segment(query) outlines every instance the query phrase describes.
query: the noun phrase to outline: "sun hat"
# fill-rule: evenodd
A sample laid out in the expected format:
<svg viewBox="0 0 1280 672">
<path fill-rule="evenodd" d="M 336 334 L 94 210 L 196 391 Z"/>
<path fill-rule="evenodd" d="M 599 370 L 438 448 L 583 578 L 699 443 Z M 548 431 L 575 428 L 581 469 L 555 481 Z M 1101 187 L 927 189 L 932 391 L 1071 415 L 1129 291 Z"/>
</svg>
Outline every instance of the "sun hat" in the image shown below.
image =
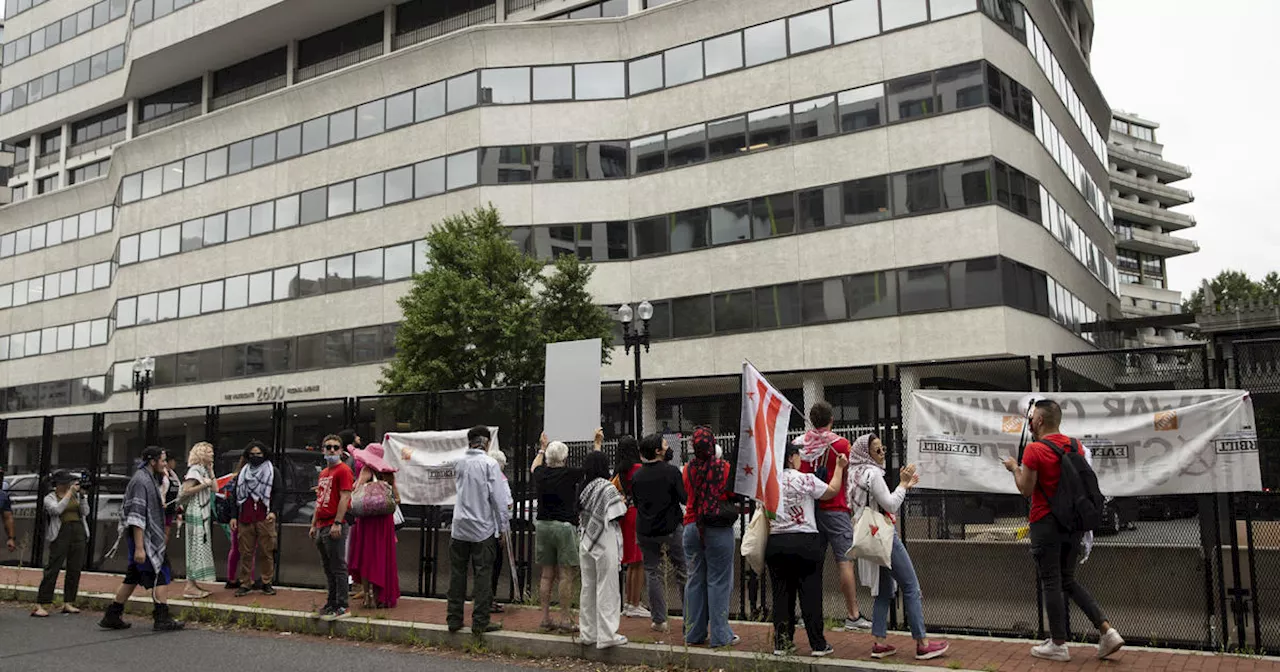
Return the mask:
<svg viewBox="0 0 1280 672">
<path fill-rule="evenodd" d="M 388 464 L 384 458 L 384 449 L 382 445 L 378 443 L 372 443 L 367 445 L 364 449 L 355 449 L 350 452 L 356 459 L 374 471 L 382 473 L 396 472 L 398 469 Z"/>
</svg>

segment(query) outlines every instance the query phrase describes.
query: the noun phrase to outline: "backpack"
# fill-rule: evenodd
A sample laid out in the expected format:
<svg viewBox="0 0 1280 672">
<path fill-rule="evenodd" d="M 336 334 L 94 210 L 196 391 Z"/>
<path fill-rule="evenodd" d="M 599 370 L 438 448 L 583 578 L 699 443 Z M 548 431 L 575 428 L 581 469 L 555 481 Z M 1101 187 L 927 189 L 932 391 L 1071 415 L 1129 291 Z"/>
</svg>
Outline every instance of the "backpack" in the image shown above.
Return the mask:
<svg viewBox="0 0 1280 672">
<path fill-rule="evenodd" d="M 1100 491 L 1096 474 L 1088 462 L 1079 443 L 1072 437 L 1069 445 L 1073 450 L 1068 453 L 1049 440 L 1040 442 L 1058 456 L 1060 465 L 1060 476 L 1055 494 L 1051 498 L 1041 484 L 1041 491 L 1048 501 L 1052 515 L 1062 529 L 1068 532 L 1094 532 L 1101 526 L 1104 504 L 1104 498 Z"/>
</svg>

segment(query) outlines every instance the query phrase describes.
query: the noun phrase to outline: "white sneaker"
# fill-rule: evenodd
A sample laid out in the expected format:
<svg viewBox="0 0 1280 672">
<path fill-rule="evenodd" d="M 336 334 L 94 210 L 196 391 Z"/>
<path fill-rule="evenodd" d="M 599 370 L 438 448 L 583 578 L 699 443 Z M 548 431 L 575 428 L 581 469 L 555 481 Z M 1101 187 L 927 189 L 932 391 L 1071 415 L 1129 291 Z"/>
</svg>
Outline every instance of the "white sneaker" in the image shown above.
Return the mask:
<svg viewBox="0 0 1280 672">
<path fill-rule="evenodd" d="M 651 612 L 647 609 L 640 605 L 626 605 L 623 609 L 623 614 L 625 617 L 644 618 L 651 618 Z"/>
<path fill-rule="evenodd" d="M 1124 646 L 1125 642 L 1117 630 L 1113 627 L 1103 634 L 1099 643 L 1097 655 L 1098 659 L 1104 659 L 1112 655 L 1118 651 Z"/>
<path fill-rule="evenodd" d="M 1065 644 L 1059 646 L 1050 639 L 1032 648 L 1031 655 L 1036 658 L 1053 661 L 1062 662 L 1069 662 L 1071 658 L 1069 650 Z"/>
<path fill-rule="evenodd" d="M 655 632 L 662 633 L 669 633 L 670 627 L 669 622 L 665 621 L 661 623 L 651 623 L 651 630 Z"/>
<path fill-rule="evenodd" d="M 612 640 L 600 642 L 596 644 L 597 649 L 602 650 L 625 645 L 629 642 L 627 637 L 620 635 L 618 637 Z"/>
</svg>

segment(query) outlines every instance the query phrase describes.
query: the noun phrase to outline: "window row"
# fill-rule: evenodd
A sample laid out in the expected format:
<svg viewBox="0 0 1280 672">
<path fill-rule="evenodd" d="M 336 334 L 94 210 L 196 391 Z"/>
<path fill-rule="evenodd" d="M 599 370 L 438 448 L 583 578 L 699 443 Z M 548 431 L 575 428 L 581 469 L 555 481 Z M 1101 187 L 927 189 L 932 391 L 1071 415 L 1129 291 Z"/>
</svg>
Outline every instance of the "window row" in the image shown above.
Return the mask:
<svg viewBox="0 0 1280 672">
<path fill-rule="evenodd" d="M 161 18 L 195 3 L 200 0 L 136 0 L 133 19 L 133 26 L 140 26 L 151 21 Z"/>
<path fill-rule="evenodd" d="M 196 316 L 268 303 L 350 290 L 406 279 L 426 268 L 426 242 L 418 241 L 298 264 L 118 300 L 116 304 L 117 328 L 123 328 Z"/>
<path fill-rule="evenodd" d="M 97 79 L 122 68 L 124 63 L 125 51 L 124 45 L 119 45 L 110 49 L 63 67 L 58 70 L 3 91 L 0 95 L 0 115 L 17 110 L 43 99 Z"/>
<path fill-rule="evenodd" d="M 107 376 L 95 376 L 34 384 L 0 388 L 0 409 L 7 413 L 93 404 L 105 401 L 107 394 Z"/>
<path fill-rule="evenodd" d="M 889 175 L 864 178 L 827 186 L 772 195 L 630 221 L 512 228 L 512 241 L 527 254 L 544 260 L 575 253 L 580 259 L 599 262 L 674 253 L 827 228 L 862 224 L 898 217 L 932 213 L 989 203 L 993 201 L 990 159 L 980 159 Z"/>
<path fill-rule="evenodd" d="M 0 285 L 0 310 L 92 291 L 109 287 L 113 277 L 113 263 L 106 261 L 40 277 L 18 281 L 8 284 Z"/>
<path fill-rule="evenodd" d="M 107 175 L 109 171 L 110 159 L 103 159 L 103 160 L 76 167 L 69 172 L 68 185 L 75 184 Z"/>
<path fill-rule="evenodd" d="M 1107 164 L 1106 140 L 1093 121 L 1071 82 L 1062 69 L 1039 29 L 1028 14 L 1026 43 L 1044 73 L 1049 80 L 1098 159 L 1103 165 Z"/>
<path fill-rule="evenodd" d="M 113 330 L 108 317 L 4 336 L 0 336 L 0 361 L 51 354 L 76 349 L 82 349 L 107 344 Z"/>
<path fill-rule="evenodd" d="M 1090 308 L 1080 299 L 1051 277 L 1047 277 L 1049 308 L 1048 317 L 1084 339 L 1096 345 L 1099 343 L 1097 331 L 1083 332 L 1081 326 L 1099 321 L 1099 314 Z"/>
<path fill-rule="evenodd" d="M 113 224 L 114 208 L 109 206 L 40 224 L 0 236 L 0 258 L 22 254 L 111 231 Z"/>
<path fill-rule="evenodd" d="M 696 42 L 630 61 L 483 69 L 433 83 L 179 161 L 163 168 L 179 173 L 171 188 L 179 189 L 348 142 L 484 104 L 519 104 L 549 101 L 614 99 L 637 95 L 745 67 L 751 67 L 812 50 L 871 37 L 885 31 L 978 10 L 975 0 L 884 0 L 883 16 L 878 0 L 848 0 L 833 6 Z M 170 188 L 145 189 L 142 173 L 126 176 L 121 187 L 121 204 L 165 194 Z M 184 175 L 185 166 L 204 163 L 206 153 L 212 163 L 226 168 L 204 169 L 188 182 Z M 934 109 L 927 103 L 917 101 L 916 109 Z M 232 152 L 238 160 L 227 159 Z"/>
<path fill-rule="evenodd" d="M 213 246 L 346 215 L 440 194 L 449 190 L 475 186 L 478 172 L 477 151 L 441 157 L 284 197 L 207 216 L 125 237 L 120 240 L 118 258 L 121 266 Z"/>
<path fill-rule="evenodd" d="M 399 324 L 385 324 L 343 330 L 155 356 L 154 387 L 210 383 L 224 380 L 299 371 L 334 368 L 387 361 L 395 356 L 395 339 Z M 112 394 L 133 390 L 132 369 L 134 361 L 115 362 L 112 371 Z"/>
<path fill-rule="evenodd" d="M 603 0 L 602 2 L 598 2 L 566 12 L 547 17 L 543 20 L 581 19 L 592 18 L 610 18 L 626 16 L 628 8 L 628 0 Z"/>
<path fill-rule="evenodd" d="M 1116 271 L 1116 266 L 1107 257 L 1103 249 L 1094 242 L 1048 191 L 1039 186 L 1043 215 L 1039 221 L 1083 265 L 1113 294 L 1119 295 L 1119 278 Z"/>
<path fill-rule="evenodd" d="M 111 134 L 124 132 L 127 127 L 127 106 L 122 106 L 112 110 L 98 114 L 88 118 L 73 122 L 71 126 L 71 147 L 83 144 Z"/>
<path fill-rule="evenodd" d="M 1113 216 L 1109 200 L 1095 182 L 1043 107 L 1033 99 L 1036 122 L 1036 136 L 1091 208 L 1110 230 L 1114 230 Z"/>
<path fill-rule="evenodd" d="M 7 67 L 18 61 L 41 52 L 58 44 L 72 39 L 124 16 L 127 11 L 127 0 L 101 0 L 91 6 L 28 34 L 20 36 L 5 43 L 1 52 L 3 65 Z"/>
</svg>

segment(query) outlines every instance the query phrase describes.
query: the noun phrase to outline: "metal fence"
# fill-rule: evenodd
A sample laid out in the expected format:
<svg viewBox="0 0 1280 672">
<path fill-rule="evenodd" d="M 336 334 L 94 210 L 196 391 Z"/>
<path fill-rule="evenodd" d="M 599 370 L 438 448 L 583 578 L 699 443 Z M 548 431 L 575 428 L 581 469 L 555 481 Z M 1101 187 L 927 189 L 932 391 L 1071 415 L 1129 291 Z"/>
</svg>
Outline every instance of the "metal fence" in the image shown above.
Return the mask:
<svg viewBox="0 0 1280 672">
<path fill-rule="evenodd" d="M 305 533 L 315 503 L 312 488 L 323 459 L 317 449 L 325 435 L 351 426 L 368 442 L 392 431 L 458 429 L 480 424 L 497 426 L 515 502 L 512 542 L 515 572 L 503 568 L 497 597 L 516 600 L 537 582 L 533 537 L 536 496 L 528 472 L 543 425 L 543 389 L 523 387 L 8 419 L 0 421 L 0 458 L 18 456 L 7 465 L 25 564 L 39 565 L 45 543 L 35 504 L 49 491 L 46 476 L 59 467 L 84 472 L 90 505 L 90 569 L 123 572 L 125 558 L 104 556 L 115 539 L 120 499 L 142 447 L 157 444 L 173 450 L 181 465 L 191 444 L 206 439 L 215 446 L 215 467 L 220 475 L 234 468 L 246 443 L 255 438 L 272 447 L 287 490 L 279 523 L 278 584 L 323 586 L 319 562 Z M 1131 642 L 1202 649 L 1231 648 L 1280 653 L 1280 498 L 1269 491 L 1237 495 L 1144 497 L 1109 500 L 1107 522 L 1079 575 Z M 850 438 L 873 431 L 889 446 L 888 478 L 894 486 L 910 440 L 904 428 L 913 389 L 963 389 L 1058 392 L 1191 389 L 1226 386 L 1249 390 L 1254 401 L 1265 487 L 1274 488 L 1280 480 L 1280 340 L 1235 342 L 1230 358 L 1214 360 L 1205 346 L 1059 354 L 1048 359 L 1024 357 L 886 365 L 838 370 L 764 372 L 802 410 L 821 397 L 834 405 L 837 431 Z M 901 517 L 901 536 L 911 552 L 924 595 L 927 625 L 933 632 L 1042 637 L 1046 626 L 1027 540 L 1019 538 L 1028 505 L 1021 497 L 919 490 L 911 494 Z M 682 464 L 688 457 L 688 438 L 698 424 L 712 427 L 727 459 L 736 460 L 741 397 L 739 375 L 644 381 L 642 392 L 630 382 L 608 382 L 601 387 L 601 421 L 610 457 L 621 434 L 660 432 L 668 436 Z M 403 593 L 442 598 L 449 583 L 447 556 L 451 511 L 442 507 L 406 506 L 397 551 Z M 731 613 L 744 620 L 768 618 L 770 577 L 754 575 L 739 559 Z M 824 568 L 826 617 L 844 617 L 837 567 L 828 553 Z M 215 530 L 215 557 L 224 573 L 228 536 Z M 1073 636 L 1093 637 L 1084 615 L 1072 611 Z M 178 575 L 184 572 L 181 543 L 174 542 L 170 552 Z M 579 463 L 589 444 L 571 443 L 570 463 Z M 792 438 L 805 429 L 799 410 L 791 419 Z M 859 587 L 859 604 L 870 614 L 871 596 Z M 673 584 L 669 602 L 679 610 L 678 591 Z M 734 529 L 740 539 L 750 510 Z"/>
</svg>

